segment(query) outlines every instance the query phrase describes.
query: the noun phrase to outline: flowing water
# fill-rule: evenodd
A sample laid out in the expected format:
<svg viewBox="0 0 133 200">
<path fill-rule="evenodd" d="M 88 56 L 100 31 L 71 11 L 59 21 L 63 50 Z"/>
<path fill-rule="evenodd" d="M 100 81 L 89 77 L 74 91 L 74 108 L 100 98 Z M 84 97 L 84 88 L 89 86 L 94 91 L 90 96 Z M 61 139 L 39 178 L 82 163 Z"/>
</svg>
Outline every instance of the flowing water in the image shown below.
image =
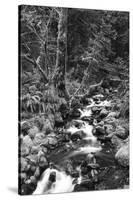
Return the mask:
<svg viewBox="0 0 133 200">
<path fill-rule="evenodd" d="M 82 140 L 81 145 L 79 145 L 79 147 L 65 155 L 59 154 L 57 154 L 58 160 L 61 162 L 58 165 L 58 169 L 49 169 L 51 168 L 46 169 L 42 175 L 41 180 L 38 182 L 37 187 L 33 194 L 40 194 L 57 193 L 72 192 L 74 188 L 75 184 L 73 180 L 75 179 L 70 176 L 71 175 L 66 174 L 66 172 L 62 170 L 60 164 L 64 160 L 70 158 L 75 160 L 77 156 L 77 161 L 81 155 L 82 158 L 82 156 L 84 157 L 91 153 L 96 153 L 97 157 L 100 161 L 98 162 L 101 162 L 101 166 L 104 162 L 106 163 L 112 160 L 111 159 L 110 153 L 108 156 L 108 153 L 103 151 L 103 147 L 101 144 L 93 134 L 92 132 L 93 126 L 82 120 L 82 117 L 90 117 L 92 114 L 91 108 L 94 106 L 110 106 L 110 102 L 105 100 L 105 101 L 98 102 L 98 104 L 94 104 L 96 103 L 91 99 L 91 104 L 85 107 L 83 110 L 79 109 L 81 115 L 79 119 L 74 121 L 80 122 L 79 123 L 81 124 L 80 128 L 77 128 L 77 127 L 73 125 L 66 130 L 72 134 L 70 135 L 72 135 L 78 131 L 83 131 L 84 134 Z M 80 165 L 75 168 L 79 172 L 79 176 L 76 183 L 80 184 L 82 179 L 81 173 L 81 169 Z M 56 181 L 52 183 L 49 179 L 50 175 L 53 172 L 57 173 L 56 174 Z M 56 161 L 56 156 L 55 159 Z"/>
<path fill-rule="evenodd" d="M 67 175 L 65 172 L 54 169 L 51 169 L 49 168 L 45 170 L 42 176 L 42 178 L 38 183 L 37 188 L 34 192 L 33 194 L 41 194 L 46 193 L 44 194 L 53 193 L 57 193 L 72 192 L 74 187 L 73 180 L 73 178 L 72 177 Z M 56 174 L 56 181 L 52 183 L 49 179 L 50 175 L 53 172 L 57 173 Z"/>
</svg>

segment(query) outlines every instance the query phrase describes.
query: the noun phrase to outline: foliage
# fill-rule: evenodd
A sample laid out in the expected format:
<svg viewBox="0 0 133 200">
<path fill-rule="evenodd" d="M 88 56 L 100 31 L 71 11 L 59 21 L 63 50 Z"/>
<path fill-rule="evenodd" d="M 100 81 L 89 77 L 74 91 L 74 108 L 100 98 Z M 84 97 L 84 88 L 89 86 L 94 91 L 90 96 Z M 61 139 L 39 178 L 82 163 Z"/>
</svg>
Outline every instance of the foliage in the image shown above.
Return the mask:
<svg viewBox="0 0 133 200">
<path fill-rule="evenodd" d="M 109 82 L 112 80 L 117 79 L 121 81 L 119 88 L 119 95 L 123 98 L 126 90 L 129 86 L 128 80 L 129 76 L 129 16 L 128 12 L 110 11 L 95 10 L 55 8 L 53 7 L 29 6 L 21 6 L 20 26 L 21 30 L 20 36 L 21 38 L 21 53 L 20 57 L 21 61 L 21 76 L 22 84 L 21 93 L 22 111 L 25 112 L 34 114 L 41 113 L 48 113 L 53 114 L 58 111 L 58 110 L 62 104 L 66 105 L 70 95 L 71 97 L 77 90 L 79 95 L 80 94 L 86 93 L 91 84 L 95 84 L 103 79 Z M 123 106 L 127 108 L 129 106 Z"/>
</svg>

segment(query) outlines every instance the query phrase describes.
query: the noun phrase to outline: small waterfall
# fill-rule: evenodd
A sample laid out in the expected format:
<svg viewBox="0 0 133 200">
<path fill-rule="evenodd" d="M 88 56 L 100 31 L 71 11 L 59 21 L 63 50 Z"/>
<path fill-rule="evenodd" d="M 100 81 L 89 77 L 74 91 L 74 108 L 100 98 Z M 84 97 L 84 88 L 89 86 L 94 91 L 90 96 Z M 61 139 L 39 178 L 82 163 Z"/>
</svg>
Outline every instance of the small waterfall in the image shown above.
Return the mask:
<svg viewBox="0 0 133 200">
<path fill-rule="evenodd" d="M 81 109 L 77 109 L 79 110 L 81 114 L 80 118 L 84 117 L 88 117 L 91 116 L 92 112 L 91 109 L 85 108 L 87 109 L 85 109 L 82 111 Z"/>
<path fill-rule="evenodd" d="M 74 187 L 73 180 L 73 178 L 65 173 L 66 172 L 55 170 L 57 169 L 51 169 L 49 168 L 45 170 L 40 181 L 38 182 L 37 187 L 33 194 L 44 194 L 53 193 L 57 193 L 72 192 Z M 52 183 L 49 179 L 50 175 L 53 172 L 57 173 L 56 174 L 56 181 Z"/>
<path fill-rule="evenodd" d="M 92 134 L 93 126 L 88 124 L 87 122 L 82 120 L 82 117 L 90 117 L 92 114 L 91 108 L 94 106 L 102 107 L 103 106 L 110 106 L 110 102 L 105 100 L 106 101 L 99 102 L 97 105 L 91 98 L 91 104 L 87 106 L 86 107 L 86 108 L 82 110 L 80 108 L 79 110 L 81 114 L 80 118 L 74 121 L 80 122 L 79 123 L 81 124 L 80 128 L 77 128 L 77 127 L 73 125 L 66 130 L 72 134 L 70 135 L 72 135 L 78 131 L 84 131 L 83 140 L 86 140 L 85 144 L 81 147 L 80 145 L 76 151 L 75 149 L 72 153 L 71 152 L 67 158 L 69 158 L 76 155 L 84 154 L 86 155 L 92 153 L 99 152 L 102 150 L 100 142 L 98 142 L 96 137 Z M 37 187 L 33 194 L 42 194 L 55 193 L 59 193 L 72 192 L 74 188 L 75 185 L 74 180 L 71 176 L 66 174 L 64 171 L 60 171 L 56 169 L 51 169 L 49 168 L 45 170 L 42 176 L 40 181 L 38 182 Z M 77 182 L 79 185 L 82 181 L 81 168 L 81 166 L 79 166 L 75 169 L 79 172 L 79 177 L 77 178 Z M 56 175 L 55 181 L 53 183 L 50 179 L 50 176 L 54 171 Z"/>
<path fill-rule="evenodd" d="M 68 129 L 66 130 L 72 134 L 76 133 L 78 131 L 83 131 L 86 135 L 86 136 L 82 138 L 87 141 L 88 141 L 88 144 L 82 147 L 80 147 L 75 151 L 71 153 L 71 157 L 72 156 L 79 154 L 87 154 L 93 152 L 101 151 L 102 149 L 100 143 L 101 142 L 98 142 L 96 137 L 94 136 L 92 132 L 93 128 L 93 126 L 88 124 L 87 122 L 83 121 L 82 122 L 82 117 L 90 117 L 92 114 L 91 108 L 94 106 L 103 106 L 108 105 L 106 106 L 110 105 L 110 102 L 106 101 L 101 102 L 97 105 L 91 98 L 91 104 L 86 107 L 86 108 L 82 110 L 80 108 L 79 110 L 81 114 L 80 119 L 74 121 L 80 122 L 78 123 L 82 123 L 82 126 L 79 128 L 75 127 L 74 125 L 72 126 Z"/>
</svg>

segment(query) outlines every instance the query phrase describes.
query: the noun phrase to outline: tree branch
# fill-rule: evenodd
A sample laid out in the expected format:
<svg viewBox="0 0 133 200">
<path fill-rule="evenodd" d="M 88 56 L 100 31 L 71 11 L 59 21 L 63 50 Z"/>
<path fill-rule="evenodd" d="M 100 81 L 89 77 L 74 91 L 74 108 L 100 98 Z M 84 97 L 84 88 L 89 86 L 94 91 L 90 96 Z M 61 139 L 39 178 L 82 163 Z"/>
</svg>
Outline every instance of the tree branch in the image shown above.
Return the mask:
<svg viewBox="0 0 133 200">
<path fill-rule="evenodd" d="M 41 73 L 42 74 L 45 81 L 48 82 L 48 81 L 47 77 L 45 73 L 40 66 L 38 60 L 39 56 L 37 59 L 37 60 L 32 56 L 31 51 L 31 50 L 26 43 L 24 44 L 29 53 L 31 58 L 29 58 L 29 57 L 25 55 L 24 57 L 31 63 L 38 68 Z"/>
</svg>

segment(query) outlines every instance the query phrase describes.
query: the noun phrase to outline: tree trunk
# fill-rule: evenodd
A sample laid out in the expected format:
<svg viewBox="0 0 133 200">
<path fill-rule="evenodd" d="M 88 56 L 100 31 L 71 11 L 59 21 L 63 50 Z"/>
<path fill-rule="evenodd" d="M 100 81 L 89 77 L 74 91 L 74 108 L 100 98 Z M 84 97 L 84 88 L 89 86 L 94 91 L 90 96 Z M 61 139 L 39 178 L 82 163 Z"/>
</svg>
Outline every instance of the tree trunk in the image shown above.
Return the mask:
<svg viewBox="0 0 133 200">
<path fill-rule="evenodd" d="M 67 100 L 69 99 L 68 90 L 67 92 L 65 81 L 65 76 L 67 60 L 67 8 L 61 8 L 61 10 L 59 14 L 58 30 L 57 45 L 56 63 L 55 70 L 53 77 L 53 82 L 56 89 L 59 97 L 63 97 Z"/>
</svg>

